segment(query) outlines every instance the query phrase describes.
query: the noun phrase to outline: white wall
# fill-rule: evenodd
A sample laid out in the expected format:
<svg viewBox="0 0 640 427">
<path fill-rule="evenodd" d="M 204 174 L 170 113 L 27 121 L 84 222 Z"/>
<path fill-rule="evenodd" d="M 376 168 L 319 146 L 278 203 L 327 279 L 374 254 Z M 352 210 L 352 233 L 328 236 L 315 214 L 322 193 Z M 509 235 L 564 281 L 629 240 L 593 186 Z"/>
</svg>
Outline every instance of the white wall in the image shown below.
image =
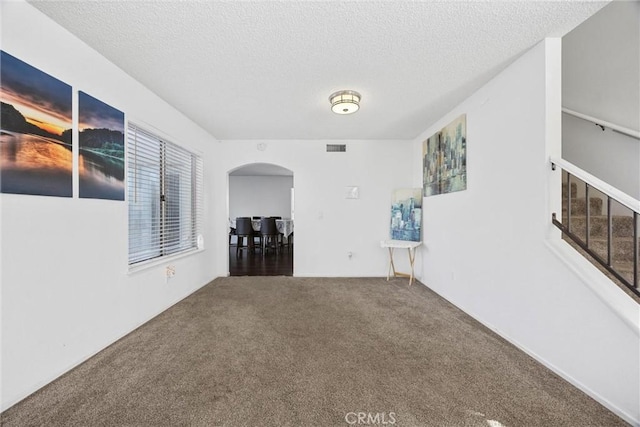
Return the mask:
<svg viewBox="0 0 640 427">
<path fill-rule="evenodd" d="M 638 321 L 640 313 L 637 305 L 593 267 L 565 244 L 551 223 L 551 212 L 560 210 L 560 174 L 550 169 L 549 156 L 559 154 L 561 133 L 560 124 L 560 39 L 550 39 L 534 47 L 481 89 L 427 130 L 414 143 L 415 153 L 421 152 L 421 142 L 460 114 L 467 113 L 468 190 L 424 198 L 424 231 L 426 248 L 421 253 L 423 266 L 418 275 L 421 281 L 456 305 L 512 342 L 631 422 L 640 423 L 639 392 L 640 343 Z M 421 182 L 421 164 L 415 160 L 414 183 Z M 596 282 L 604 284 L 596 289 Z"/>
<path fill-rule="evenodd" d="M 634 198 L 640 200 L 640 140 L 615 132 L 610 129 L 603 131 L 599 127 L 592 123 L 570 115 L 563 112 L 562 125 L 562 158 L 567 160 Z"/>
<path fill-rule="evenodd" d="M 563 107 L 638 131 L 640 126 L 640 1 L 613 1 L 562 38 Z"/>
<path fill-rule="evenodd" d="M 293 188 L 293 176 L 229 176 L 229 177 L 229 218 L 234 219 L 241 216 L 279 216 L 283 218 L 291 218 L 291 188 Z"/>
<path fill-rule="evenodd" d="M 563 107 L 636 131 L 640 131 L 640 1 L 613 1 L 562 38 L 562 85 Z M 640 200 L 640 140 L 619 134 L 609 129 L 603 131 L 591 123 L 563 113 L 563 144 L 562 157 L 633 197 Z"/>
<path fill-rule="evenodd" d="M 387 276 L 387 254 L 380 246 L 380 241 L 389 237 L 391 195 L 394 188 L 411 186 L 411 164 L 420 159 L 413 153 L 411 141 L 329 141 L 329 143 L 347 143 L 347 153 L 326 152 L 327 141 L 231 141 L 219 143 L 214 178 L 216 195 L 228 190 L 228 172 L 242 165 L 254 163 L 272 163 L 294 171 L 295 212 L 294 276 Z M 215 264 L 218 268 L 217 275 L 228 275 L 227 239 L 223 237 L 217 240 Z M 226 236 L 227 224 L 226 206 L 216 206 L 215 224 L 217 235 Z M 360 199 L 345 199 L 345 186 L 360 186 Z M 256 148 L 259 143 L 265 144 L 266 149 L 262 151 Z M 400 267 L 406 266 L 406 260 L 399 259 Z M 352 252 L 353 256 L 349 260 L 347 252 Z"/>
<path fill-rule="evenodd" d="M 1 194 L 0 200 L 2 327 L 1 346 L 1 409 L 5 409 L 210 281 L 215 275 L 211 249 L 170 262 L 176 267 L 176 275 L 168 284 L 163 274 L 166 264 L 128 275 L 127 256 L 127 206 L 125 202 L 99 200 Z M 2 2 L 1 6 L 1 49 L 73 86 L 74 92 L 81 90 L 125 112 L 126 118 L 161 132 L 175 142 L 202 154 L 204 162 L 204 186 L 206 191 L 204 217 L 212 213 L 212 153 L 215 142 L 212 137 L 76 38 L 25 2 Z M 211 226 L 206 222 L 203 231 L 206 243 L 213 242 Z"/>
</svg>

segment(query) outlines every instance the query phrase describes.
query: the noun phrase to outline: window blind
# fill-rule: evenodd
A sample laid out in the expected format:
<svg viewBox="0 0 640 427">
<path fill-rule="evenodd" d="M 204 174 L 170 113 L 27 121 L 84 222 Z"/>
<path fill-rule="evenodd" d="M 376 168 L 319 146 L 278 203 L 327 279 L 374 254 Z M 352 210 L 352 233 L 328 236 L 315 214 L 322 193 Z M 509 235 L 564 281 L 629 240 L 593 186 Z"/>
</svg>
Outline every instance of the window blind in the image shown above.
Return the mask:
<svg viewBox="0 0 640 427">
<path fill-rule="evenodd" d="M 201 222 L 202 176 L 202 162 L 200 157 L 179 146 L 129 122 L 127 138 L 128 144 L 128 195 L 129 217 L 129 265 L 135 264 L 145 261 L 186 251 L 197 248 Z"/>
</svg>

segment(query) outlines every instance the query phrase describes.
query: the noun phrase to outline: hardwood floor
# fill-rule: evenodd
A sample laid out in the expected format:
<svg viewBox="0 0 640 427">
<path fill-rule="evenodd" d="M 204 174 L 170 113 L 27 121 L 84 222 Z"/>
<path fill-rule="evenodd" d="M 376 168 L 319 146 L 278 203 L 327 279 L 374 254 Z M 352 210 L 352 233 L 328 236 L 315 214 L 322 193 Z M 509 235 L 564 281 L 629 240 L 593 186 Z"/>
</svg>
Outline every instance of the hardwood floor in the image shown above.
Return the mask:
<svg viewBox="0 0 640 427">
<path fill-rule="evenodd" d="M 229 250 L 229 270 L 230 276 L 293 276 L 293 250 L 288 250 L 286 247 L 277 253 L 269 252 L 263 256 L 261 252 L 257 250 L 256 254 L 252 254 L 247 251 L 241 251 L 240 256 L 236 256 L 236 245 L 230 245 Z"/>
</svg>

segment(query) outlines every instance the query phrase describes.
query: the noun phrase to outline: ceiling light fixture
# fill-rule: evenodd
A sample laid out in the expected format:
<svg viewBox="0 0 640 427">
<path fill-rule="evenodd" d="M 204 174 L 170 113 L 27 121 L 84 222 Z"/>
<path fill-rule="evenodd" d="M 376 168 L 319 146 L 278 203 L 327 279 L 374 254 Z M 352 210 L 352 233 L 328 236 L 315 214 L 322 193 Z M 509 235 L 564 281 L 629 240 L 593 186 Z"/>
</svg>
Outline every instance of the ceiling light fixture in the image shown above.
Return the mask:
<svg viewBox="0 0 640 427">
<path fill-rule="evenodd" d="M 329 100 L 331 104 L 331 108 L 334 113 L 339 114 L 350 114 L 358 111 L 361 98 L 361 96 L 358 92 L 350 90 L 341 90 L 330 95 Z"/>
</svg>

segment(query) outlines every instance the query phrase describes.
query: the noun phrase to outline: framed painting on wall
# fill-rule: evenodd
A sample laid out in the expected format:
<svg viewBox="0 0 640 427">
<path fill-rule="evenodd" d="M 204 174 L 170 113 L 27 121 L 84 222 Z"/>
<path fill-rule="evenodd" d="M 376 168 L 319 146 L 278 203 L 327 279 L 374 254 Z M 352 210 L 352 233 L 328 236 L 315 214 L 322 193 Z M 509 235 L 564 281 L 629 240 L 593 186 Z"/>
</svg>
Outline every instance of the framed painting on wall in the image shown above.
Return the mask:
<svg viewBox="0 0 640 427">
<path fill-rule="evenodd" d="M 421 241 L 422 209 L 422 188 L 407 188 L 394 190 L 392 197 L 390 229 L 390 238 L 394 240 L 415 241 Z"/>
<path fill-rule="evenodd" d="M 423 196 L 428 196 L 465 190 L 467 186 L 467 161 L 466 138 L 466 115 L 463 114 L 450 123 L 440 131 L 436 133 L 423 142 Z"/>
<path fill-rule="evenodd" d="M 4 193 L 72 197 L 72 166 L 73 162 L 72 143 L 72 90 L 71 86 L 3 51 L 0 51 L 0 100 L 1 104 L 0 117 L 0 191 Z"/>
<path fill-rule="evenodd" d="M 124 143 L 124 113 L 81 91 L 78 96 L 79 126 L 79 194 L 81 198 L 92 198 L 116 200 L 124 200 L 124 158 L 125 154 Z"/>
<path fill-rule="evenodd" d="M 438 194 L 440 193 L 440 179 L 439 175 L 440 169 L 440 135 L 439 131 L 423 142 L 423 196 L 428 196 Z"/>
</svg>

